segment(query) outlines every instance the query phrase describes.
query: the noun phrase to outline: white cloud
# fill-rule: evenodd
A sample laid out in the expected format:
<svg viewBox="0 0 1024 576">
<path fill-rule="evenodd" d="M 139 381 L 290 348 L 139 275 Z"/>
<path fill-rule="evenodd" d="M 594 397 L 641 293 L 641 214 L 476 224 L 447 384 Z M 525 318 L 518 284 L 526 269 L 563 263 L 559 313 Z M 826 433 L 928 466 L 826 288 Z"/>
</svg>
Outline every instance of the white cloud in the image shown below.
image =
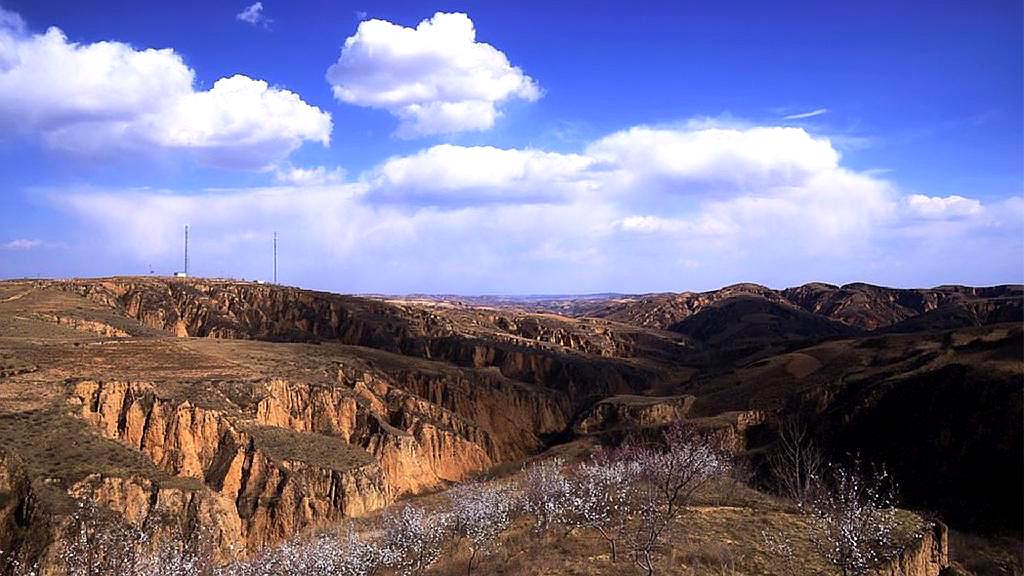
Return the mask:
<svg viewBox="0 0 1024 576">
<path fill-rule="evenodd" d="M 283 280 L 310 286 L 330 286 L 316 280 L 316 274 L 344 274 L 349 291 L 440 290 L 455 279 L 477 291 L 495 290 L 499 282 L 523 282 L 549 267 L 553 273 L 563 267 L 562 256 L 581 268 L 580 279 L 591 273 L 584 269 L 601 260 L 598 223 L 609 219 L 608 207 L 584 205 L 495 205 L 445 208 L 378 205 L 367 202 L 363 185 L 349 184 L 336 186 L 219 191 L 186 195 L 146 191 L 92 191 L 61 194 L 58 203 L 90 224 L 91 231 L 109 239 L 131 237 L 132 243 L 112 242 L 111 261 L 157 262 L 157 267 L 171 270 L 180 257 L 181 222 L 191 223 L 191 264 L 198 275 L 227 274 L 245 278 L 267 277 L 270 233 L 280 231 L 279 264 Z"/>
<path fill-rule="evenodd" d="M 672 129 L 664 128 L 635 127 L 606 136 L 588 147 L 587 154 L 605 166 L 617 186 L 628 193 L 710 194 L 765 190 L 770 187 L 802 185 L 815 174 L 835 170 L 839 164 L 839 155 L 827 139 L 816 138 L 801 128 L 771 127 L 757 127 L 745 129 L 708 127 Z"/>
<path fill-rule="evenodd" d="M 11 28 L 0 28 L 0 126 L 8 131 L 40 134 L 51 147 L 89 154 L 114 154 L 126 151 L 144 152 L 153 148 L 194 151 L 201 159 L 215 164 L 256 167 L 282 159 L 307 140 L 328 144 L 332 127 L 330 115 L 302 101 L 297 94 L 242 75 L 219 79 L 210 90 L 194 90 L 194 73 L 172 49 L 137 49 L 120 42 L 99 42 L 83 45 L 70 42 L 61 30 L 52 27 L 43 34 L 26 34 Z"/>
<path fill-rule="evenodd" d="M 488 44 L 476 41 L 476 33 L 472 20 L 463 13 L 439 13 L 411 28 L 376 19 L 361 21 L 354 35 L 346 39 L 338 61 L 328 69 L 326 76 L 337 99 L 350 104 L 387 110 L 400 119 L 398 136 L 409 137 L 490 129 L 501 114 L 500 105 L 512 99 L 535 101 L 542 95 L 537 83 L 519 68 L 511 65 L 505 54 Z"/>
<path fill-rule="evenodd" d="M 975 216 L 981 214 L 983 210 L 981 202 L 975 199 L 966 198 L 958 195 L 952 195 L 945 197 L 932 197 L 920 194 L 914 194 L 906 197 L 906 204 L 912 214 L 924 218 L 951 218 Z"/>
<path fill-rule="evenodd" d="M 287 166 L 277 168 L 274 172 L 275 182 L 297 186 L 321 186 L 331 184 L 339 184 L 343 182 L 345 177 L 345 171 L 339 167 L 331 168 L 320 166 L 306 168 L 302 167 Z"/>
<path fill-rule="evenodd" d="M 280 230 L 292 281 L 308 285 L 354 291 L 576 292 L 617 290 L 636 291 L 711 287 L 741 280 L 783 284 L 812 280 L 937 284 L 949 279 L 938 274 L 952 266 L 1001 278 L 1019 271 L 1024 202 L 982 207 L 980 217 L 964 219 L 963 201 L 942 199 L 949 207 L 927 219 L 909 208 L 916 201 L 882 178 L 844 168 L 829 143 L 802 130 L 765 128 L 730 129 L 688 126 L 676 129 L 635 128 L 604 137 L 577 154 L 520 149 L 439 145 L 408 156 L 392 158 L 346 183 L 313 180 L 313 185 L 181 194 L 145 192 L 79 192 L 62 195 L 61 205 L 111 238 L 132 238 L 119 257 L 133 262 L 177 258 L 181 222 L 192 223 L 197 262 L 207 262 L 209 274 L 228 269 L 248 278 L 265 271 L 266 256 L 260 246 L 272 230 Z M 941 258 L 942 271 L 927 268 Z"/>
<path fill-rule="evenodd" d="M 18 251 L 25 251 L 42 247 L 46 244 L 42 240 L 36 239 L 31 239 L 19 238 L 0 244 L 0 249 Z"/>
<path fill-rule="evenodd" d="M 267 29 L 274 21 L 268 18 L 263 11 L 264 9 L 261 1 L 258 1 L 246 7 L 236 15 L 236 19 L 254 26 L 261 26 Z"/>
<path fill-rule="evenodd" d="M 369 179 L 377 196 L 418 201 L 465 204 L 497 202 L 558 202 L 588 189 L 588 176 L 585 171 L 594 161 L 589 157 L 576 154 L 565 154 L 529 149 L 502 149 L 491 147 L 467 147 L 441 144 L 412 155 L 389 159 L 370 173 Z"/>
<path fill-rule="evenodd" d="M 653 233 L 660 232 L 671 229 L 678 229 L 682 227 L 683 222 L 650 215 L 635 215 L 624 218 L 616 223 L 621 229 L 628 232 L 647 233 Z"/>
<path fill-rule="evenodd" d="M 782 118 L 788 120 L 804 119 L 818 116 L 826 114 L 830 111 L 826 108 L 820 108 L 815 110 L 799 113 L 788 114 Z"/>
</svg>

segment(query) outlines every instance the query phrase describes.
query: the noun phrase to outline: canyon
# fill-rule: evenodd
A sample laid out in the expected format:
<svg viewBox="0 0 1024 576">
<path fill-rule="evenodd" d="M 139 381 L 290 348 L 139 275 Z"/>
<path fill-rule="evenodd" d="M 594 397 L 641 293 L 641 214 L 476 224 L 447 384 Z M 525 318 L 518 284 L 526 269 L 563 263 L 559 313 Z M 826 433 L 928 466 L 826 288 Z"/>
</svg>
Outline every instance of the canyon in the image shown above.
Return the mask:
<svg viewBox="0 0 1024 576">
<path fill-rule="evenodd" d="M 1024 408 L 1024 287 L 895 289 L 859 284 L 811 284 L 779 291 L 746 283 L 711 292 L 575 298 L 358 297 L 230 280 L 121 277 L 77 280 L 0 281 L 0 549 L 53 564 L 77 502 L 87 499 L 135 523 L 157 518 L 167 536 L 207 531 L 220 561 L 242 558 L 301 533 L 337 524 L 496 470 L 511 469 L 536 456 L 583 443 L 599 443 L 684 420 L 713 436 L 757 471 L 784 418 L 800 417 L 825 448 L 836 455 L 855 452 L 889 467 L 901 486 L 902 504 L 966 529 L 1021 532 L 1020 414 Z M 891 574 L 934 575 L 948 564 L 944 531 L 931 533 L 903 555 Z"/>
</svg>

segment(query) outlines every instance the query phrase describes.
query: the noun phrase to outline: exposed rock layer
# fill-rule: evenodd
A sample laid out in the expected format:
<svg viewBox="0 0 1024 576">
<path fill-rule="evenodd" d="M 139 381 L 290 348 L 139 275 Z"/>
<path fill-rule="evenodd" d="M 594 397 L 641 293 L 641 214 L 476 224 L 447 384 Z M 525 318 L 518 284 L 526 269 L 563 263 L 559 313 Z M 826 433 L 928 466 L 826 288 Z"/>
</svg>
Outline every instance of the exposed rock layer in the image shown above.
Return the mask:
<svg viewBox="0 0 1024 576">
<path fill-rule="evenodd" d="M 69 427 L 71 433 L 43 442 L 21 442 L 0 454 L 0 548 L 20 547 L 53 554 L 40 544 L 59 540 L 69 495 L 97 501 L 133 520 L 164 516 L 177 532 L 207 525 L 225 556 L 280 540 L 302 530 L 378 509 L 400 497 L 443 487 L 498 464 L 519 461 L 571 436 L 659 426 L 684 417 L 736 452 L 766 449 L 768 422 L 795 411 L 812 416 L 816 432 L 837 450 L 864 451 L 887 462 L 924 505 L 955 513 L 973 508 L 990 520 L 999 513 L 968 497 L 958 503 L 950 494 L 975 494 L 963 474 L 1021 449 L 1007 425 L 1021 412 L 1019 327 L 953 331 L 949 328 L 1019 321 L 1022 291 L 1017 286 L 912 290 L 814 284 L 782 291 L 746 284 L 706 293 L 591 300 L 574 312 L 602 318 L 570 318 L 510 308 L 474 308 L 448 302 L 388 301 L 237 282 L 122 278 L 97 281 L 22 282 L 0 304 L 0 335 L 9 336 L 0 352 L 0 438 L 26 423 Z M 70 473 L 35 461 L 59 462 L 61 442 L 77 433 L 95 450 L 75 452 L 78 461 Z M 943 562 L 925 546 L 899 560 L 916 576 Z M 1002 503 L 1008 486 L 1018 486 L 1022 471 L 1013 468 L 994 489 Z M 920 330 L 943 333 L 906 336 L 878 334 Z M 908 440 L 887 449 L 886 436 Z M 44 324 L 34 339 L 17 339 Z"/>
</svg>

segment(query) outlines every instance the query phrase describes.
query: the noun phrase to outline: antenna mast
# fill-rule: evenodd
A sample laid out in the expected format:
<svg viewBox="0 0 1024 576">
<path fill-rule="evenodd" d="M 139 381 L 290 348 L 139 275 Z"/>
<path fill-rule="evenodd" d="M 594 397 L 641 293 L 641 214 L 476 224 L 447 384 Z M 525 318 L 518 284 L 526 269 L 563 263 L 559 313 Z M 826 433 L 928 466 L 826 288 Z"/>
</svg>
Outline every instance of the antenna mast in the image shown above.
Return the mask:
<svg viewBox="0 0 1024 576">
<path fill-rule="evenodd" d="M 187 277 L 188 271 L 188 266 L 189 262 L 188 258 L 189 238 L 189 225 L 186 224 L 184 227 L 184 272 Z"/>
<path fill-rule="evenodd" d="M 273 283 L 277 285 L 277 238 L 278 236 L 276 230 L 273 234 Z"/>
</svg>

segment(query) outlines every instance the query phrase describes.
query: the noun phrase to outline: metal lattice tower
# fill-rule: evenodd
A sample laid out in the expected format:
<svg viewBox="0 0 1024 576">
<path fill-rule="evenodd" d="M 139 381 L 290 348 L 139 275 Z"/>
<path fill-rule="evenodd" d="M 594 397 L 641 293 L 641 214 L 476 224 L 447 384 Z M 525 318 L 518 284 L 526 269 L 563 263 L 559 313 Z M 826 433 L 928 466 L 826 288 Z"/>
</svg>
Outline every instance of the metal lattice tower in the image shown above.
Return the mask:
<svg viewBox="0 0 1024 576">
<path fill-rule="evenodd" d="M 184 273 L 188 276 L 189 262 L 188 250 L 189 248 L 189 225 L 186 224 L 184 227 Z"/>
</svg>

